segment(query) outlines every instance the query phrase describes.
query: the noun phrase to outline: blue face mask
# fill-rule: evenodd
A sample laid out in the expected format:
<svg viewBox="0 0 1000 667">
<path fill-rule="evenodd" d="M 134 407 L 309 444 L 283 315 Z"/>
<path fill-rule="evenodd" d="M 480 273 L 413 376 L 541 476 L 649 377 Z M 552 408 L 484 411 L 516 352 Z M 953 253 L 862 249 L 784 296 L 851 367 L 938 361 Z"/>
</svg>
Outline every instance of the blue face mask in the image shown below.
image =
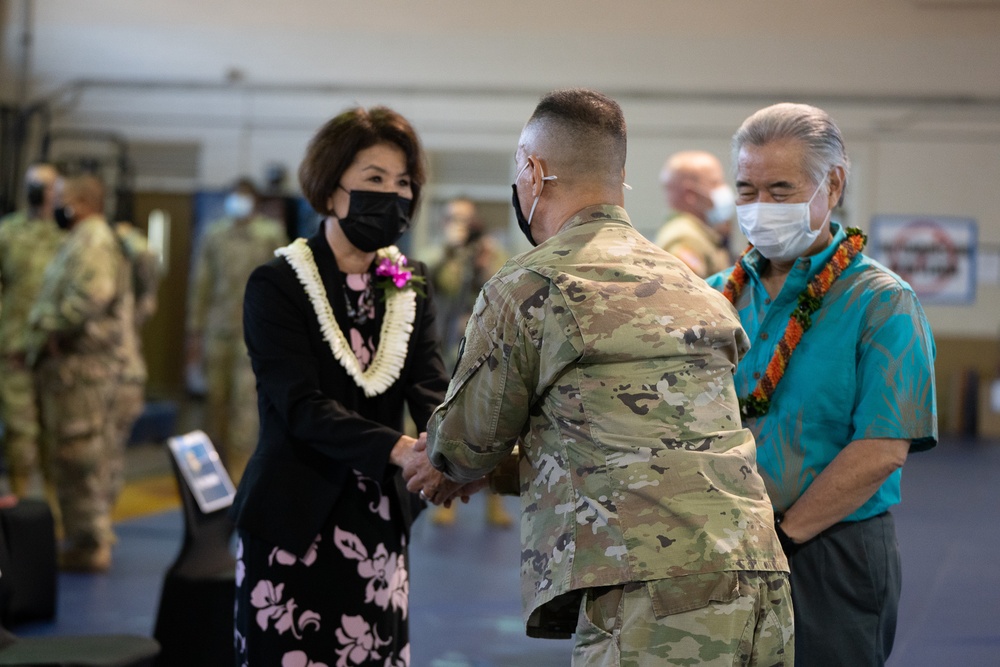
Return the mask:
<svg viewBox="0 0 1000 667">
<path fill-rule="evenodd" d="M 530 226 L 534 211 L 540 198 L 541 193 L 541 189 L 535 198 L 527 218 L 523 215 L 518 195 L 516 182 L 525 169 L 530 165 L 530 159 L 519 172 L 515 178 L 515 182 L 512 186 L 513 191 L 512 202 L 519 228 L 533 247 L 538 245 L 532 236 Z M 544 189 L 544 182 L 557 179 L 556 175 L 545 176 L 543 170 L 542 185 Z"/>
<path fill-rule="evenodd" d="M 254 201 L 252 197 L 242 193 L 235 192 L 228 195 L 225 200 L 224 204 L 226 215 L 231 218 L 238 220 L 249 218 L 253 211 L 254 205 Z"/>
</svg>

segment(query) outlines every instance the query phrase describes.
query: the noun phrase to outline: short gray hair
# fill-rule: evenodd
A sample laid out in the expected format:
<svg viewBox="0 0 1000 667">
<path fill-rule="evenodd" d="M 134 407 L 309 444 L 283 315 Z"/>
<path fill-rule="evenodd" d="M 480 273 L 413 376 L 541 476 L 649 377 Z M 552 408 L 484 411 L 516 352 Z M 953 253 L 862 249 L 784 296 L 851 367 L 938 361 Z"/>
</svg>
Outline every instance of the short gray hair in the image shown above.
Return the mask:
<svg viewBox="0 0 1000 667">
<path fill-rule="evenodd" d="M 732 164 L 737 166 L 740 150 L 746 145 L 761 146 L 777 141 L 791 139 L 801 141 L 806 148 L 804 169 L 818 186 L 834 167 L 841 166 L 845 173 L 845 190 L 850 164 L 840 130 L 832 118 L 822 109 L 804 104 L 780 103 L 759 110 L 745 120 L 732 139 Z"/>
</svg>

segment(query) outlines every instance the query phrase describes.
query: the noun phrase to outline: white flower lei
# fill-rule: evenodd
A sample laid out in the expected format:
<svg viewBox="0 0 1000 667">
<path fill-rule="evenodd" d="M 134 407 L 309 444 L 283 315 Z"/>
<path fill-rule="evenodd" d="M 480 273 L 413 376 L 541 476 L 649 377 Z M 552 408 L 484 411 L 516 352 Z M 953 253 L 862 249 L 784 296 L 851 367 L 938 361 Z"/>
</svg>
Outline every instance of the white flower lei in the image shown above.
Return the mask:
<svg viewBox="0 0 1000 667">
<path fill-rule="evenodd" d="M 384 392 L 398 380 L 407 355 L 408 344 L 416 312 L 416 292 L 412 289 L 392 290 L 387 298 L 385 316 L 382 324 L 379 345 L 371 364 L 363 371 L 345 336 L 337 324 L 312 252 L 304 238 L 300 238 L 286 246 L 275 251 L 275 255 L 284 257 L 293 269 L 311 301 L 323 335 L 336 359 L 364 392 L 367 397 L 373 397 Z M 394 245 L 377 251 L 377 257 L 397 262 L 401 254 Z"/>
</svg>

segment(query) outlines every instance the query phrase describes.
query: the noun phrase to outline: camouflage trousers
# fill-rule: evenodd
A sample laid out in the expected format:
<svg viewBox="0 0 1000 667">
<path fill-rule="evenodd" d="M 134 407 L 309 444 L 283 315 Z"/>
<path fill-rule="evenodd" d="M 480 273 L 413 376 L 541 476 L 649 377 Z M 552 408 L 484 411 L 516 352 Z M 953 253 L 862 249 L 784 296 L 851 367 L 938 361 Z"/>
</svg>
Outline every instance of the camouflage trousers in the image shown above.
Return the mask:
<svg viewBox="0 0 1000 667">
<path fill-rule="evenodd" d="M 236 337 L 216 337 L 208 336 L 206 340 L 205 357 L 205 369 L 207 396 L 207 416 L 206 431 L 216 447 L 234 483 L 238 483 L 248 460 L 255 448 L 258 435 L 258 413 L 256 389 L 256 381 L 243 339 Z"/>
<path fill-rule="evenodd" d="M 113 451 L 109 463 L 110 490 L 112 505 L 116 501 L 124 486 L 125 478 L 125 453 L 134 424 L 144 409 L 144 393 L 145 385 L 144 381 L 136 379 L 127 379 L 118 384 L 116 388 L 112 415 L 114 436 L 110 446 Z"/>
<path fill-rule="evenodd" d="M 725 572 L 586 590 L 580 607 L 572 665 L 576 667 L 639 667 L 696 665 L 700 667 L 792 667 L 794 663 L 793 632 L 793 612 L 787 573 L 772 572 Z"/>
<path fill-rule="evenodd" d="M 118 379 L 114 364 L 91 359 L 82 360 L 69 357 L 45 359 L 38 369 L 36 377 L 40 401 L 43 446 L 46 450 L 50 478 L 55 488 L 67 548 L 85 552 L 112 544 L 114 540 L 111 517 L 113 503 L 112 470 L 122 465 L 120 451 L 116 444 L 113 407 Z"/>
<path fill-rule="evenodd" d="M 3 455 L 7 463 L 13 492 L 20 497 L 41 490 L 36 484 L 41 481 L 43 466 L 41 457 L 39 416 L 33 374 L 22 361 L 3 357 L 0 361 L 0 418 L 5 428 Z"/>
</svg>

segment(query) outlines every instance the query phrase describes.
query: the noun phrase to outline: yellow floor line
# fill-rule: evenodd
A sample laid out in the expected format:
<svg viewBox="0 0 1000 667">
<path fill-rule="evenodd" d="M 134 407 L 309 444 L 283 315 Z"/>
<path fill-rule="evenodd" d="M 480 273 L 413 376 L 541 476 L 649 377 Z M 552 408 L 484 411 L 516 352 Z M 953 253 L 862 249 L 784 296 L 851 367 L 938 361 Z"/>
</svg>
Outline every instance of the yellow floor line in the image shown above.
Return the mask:
<svg viewBox="0 0 1000 667">
<path fill-rule="evenodd" d="M 126 484 L 119 497 L 112 514 L 112 521 L 117 522 L 151 514 L 155 514 L 174 509 L 180 507 L 180 499 L 178 491 L 176 477 L 172 474 L 163 474 L 130 481 Z"/>
</svg>

